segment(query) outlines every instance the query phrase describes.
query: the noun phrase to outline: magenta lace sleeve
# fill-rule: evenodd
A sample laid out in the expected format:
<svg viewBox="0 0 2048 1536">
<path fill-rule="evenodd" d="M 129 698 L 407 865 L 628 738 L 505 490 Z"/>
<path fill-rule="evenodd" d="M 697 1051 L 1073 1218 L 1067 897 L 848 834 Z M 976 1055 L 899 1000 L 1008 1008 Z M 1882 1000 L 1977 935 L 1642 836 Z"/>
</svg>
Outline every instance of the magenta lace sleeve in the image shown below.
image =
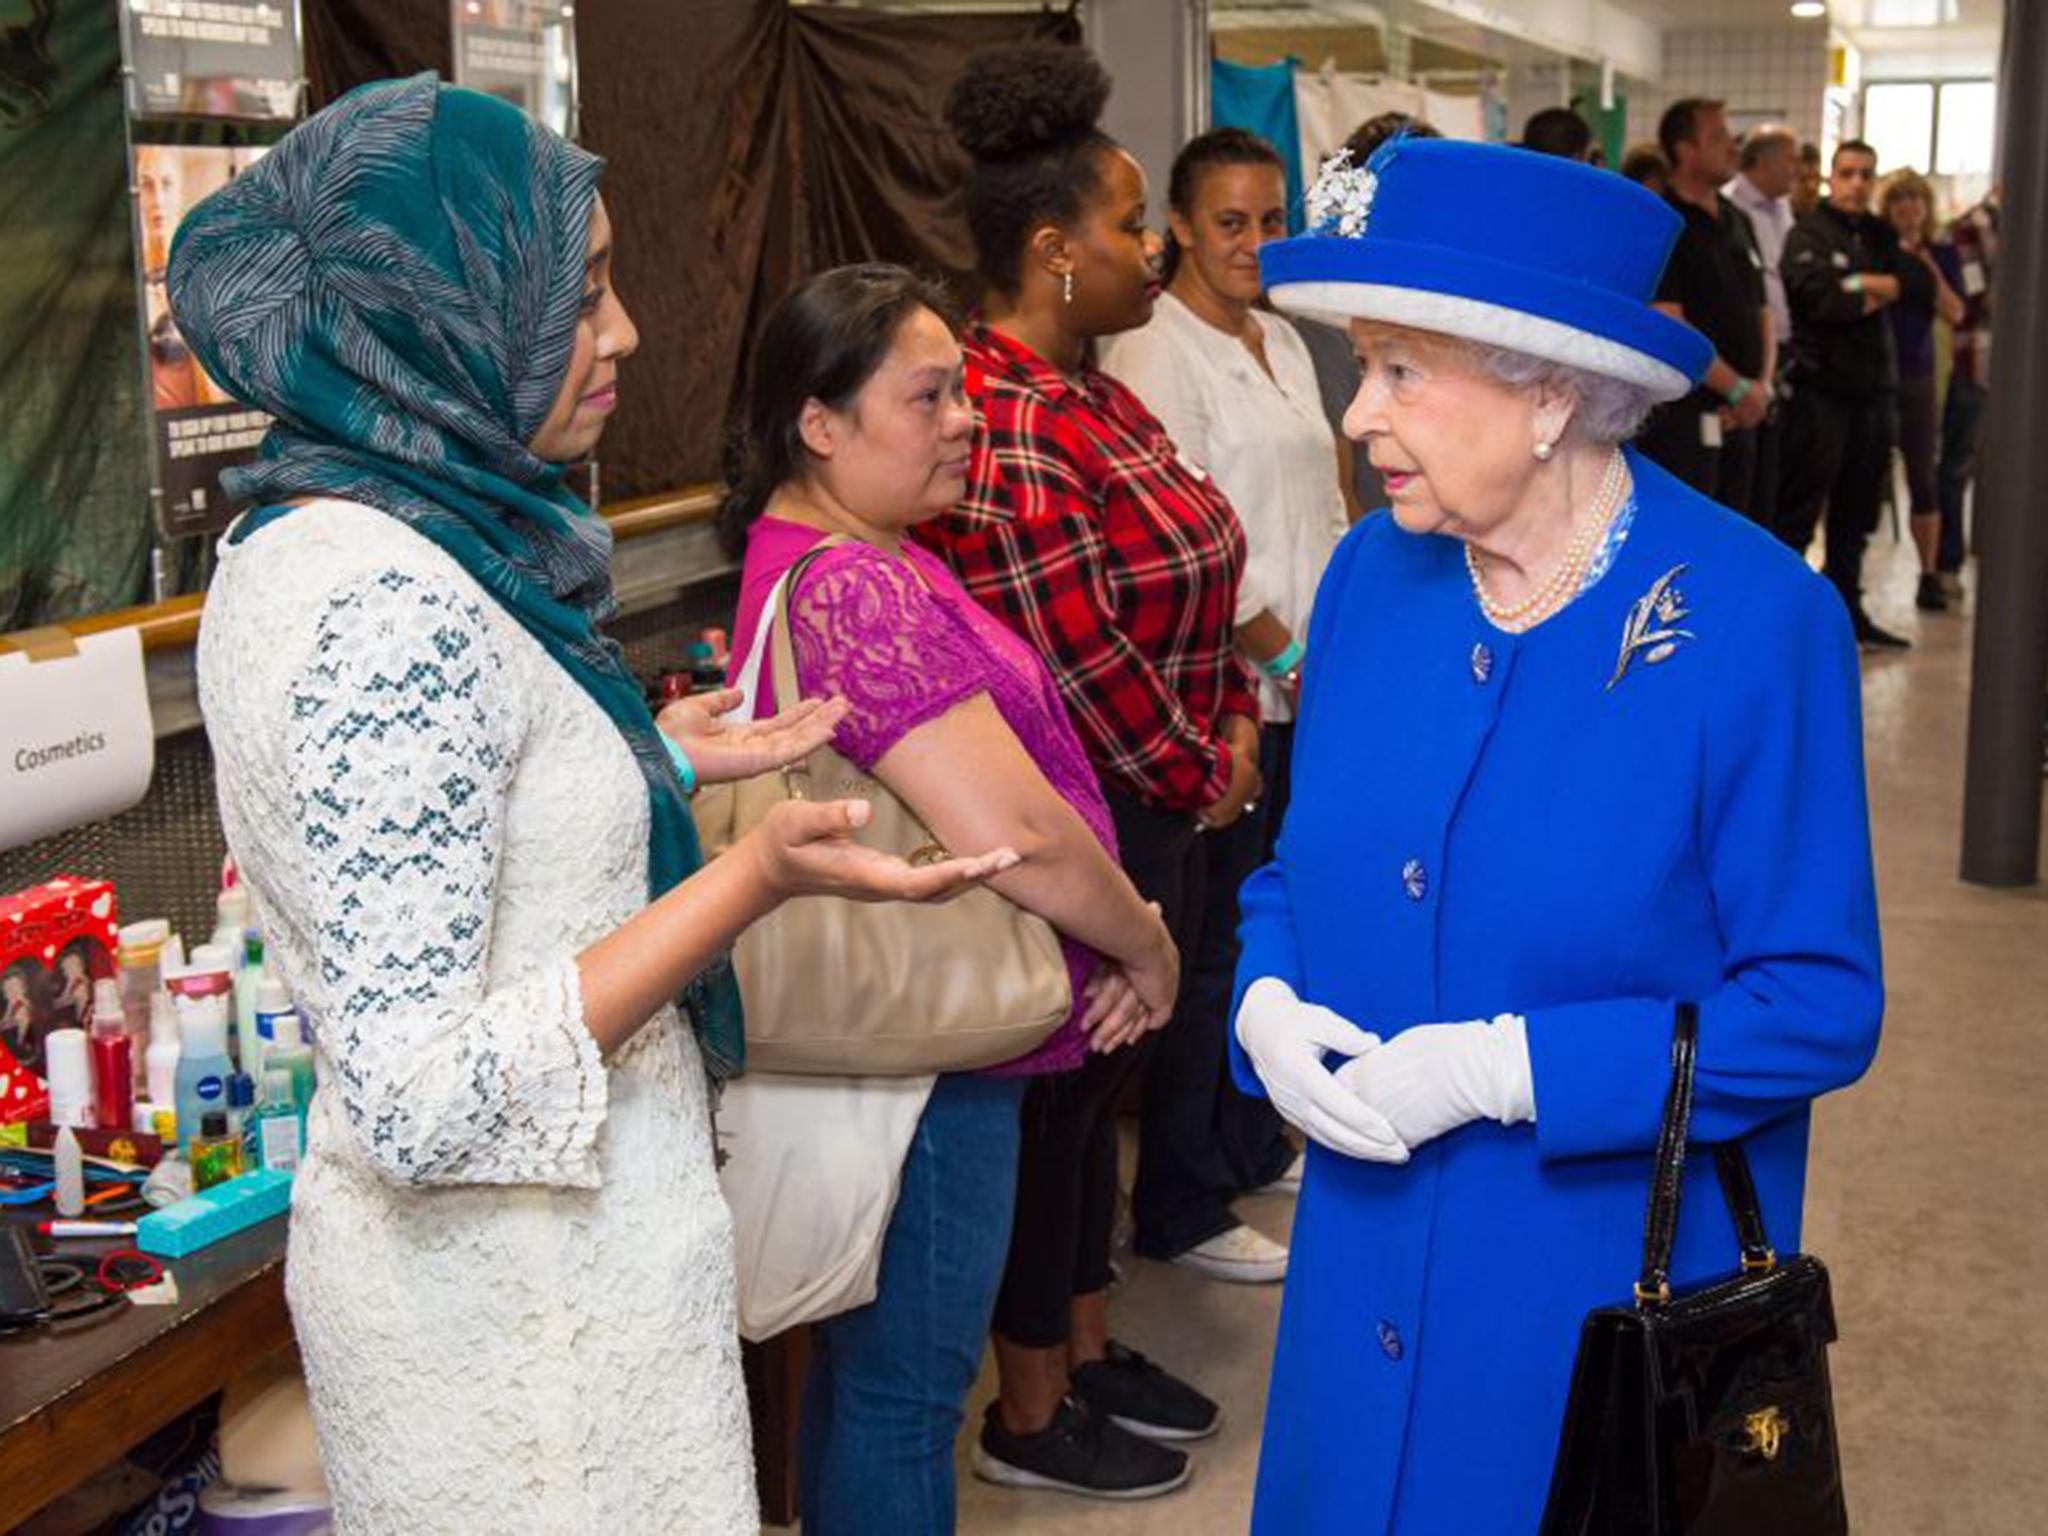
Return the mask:
<svg viewBox="0 0 2048 1536">
<path fill-rule="evenodd" d="M 932 596 L 917 572 L 899 560 L 867 548 L 839 548 L 821 555 L 804 573 L 791 601 L 790 622 L 798 677 L 805 696 L 836 695 L 847 700 L 851 708 L 835 734 L 834 746 L 848 759 L 867 771 L 906 734 L 974 695 L 990 690 L 993 660 L 980 642 Z"/>
</svg>

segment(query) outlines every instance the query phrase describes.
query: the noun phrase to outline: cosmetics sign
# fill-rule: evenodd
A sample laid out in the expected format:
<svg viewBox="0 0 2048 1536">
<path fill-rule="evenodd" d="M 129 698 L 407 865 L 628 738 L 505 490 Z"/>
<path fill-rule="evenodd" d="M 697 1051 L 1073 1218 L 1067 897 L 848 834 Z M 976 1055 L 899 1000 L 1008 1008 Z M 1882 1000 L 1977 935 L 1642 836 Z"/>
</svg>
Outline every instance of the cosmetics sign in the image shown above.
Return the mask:
<svg viewBox="0 0 2048 1536">
<path fill-rule="evenodd" d="M 154 767 L 154 734 L 139 631 L 128 627 L 76 638 L 61 630 L 27 631 L 0 641 L 0 849 L 10 848 L 120 812 L 138 803 L 148 789 Z"/>
</svg>

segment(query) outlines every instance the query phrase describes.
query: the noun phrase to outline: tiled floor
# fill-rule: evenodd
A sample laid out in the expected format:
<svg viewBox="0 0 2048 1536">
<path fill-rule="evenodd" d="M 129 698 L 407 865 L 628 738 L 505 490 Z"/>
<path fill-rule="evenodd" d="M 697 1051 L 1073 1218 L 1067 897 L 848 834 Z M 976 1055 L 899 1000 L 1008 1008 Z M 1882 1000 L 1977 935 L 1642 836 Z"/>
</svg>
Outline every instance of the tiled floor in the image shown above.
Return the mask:
<svg viewBox="0 0 2048 1536">
<path fill-rule="evenodd" d="M 1806 1240 L 1833 1268 L 1842 1338 L 1833 1356 L 1850 1495 L 1857 1536 L 2029 1536 L 2048 1529 L 2048 1327 L 2039 1293 L 2048 1258 L 2048 892 L 1966 888 L 1957 877 L 1970 617 L 1916 615 L 1911 606 L 1911 557 L 1882 534 L 1872 552 L 1875 614 L 1919 641 L 1913 653 L 1865 662 L 1868 757 L 1890 997 L 1883 1048 L 1867 1080 L 1818 1108 Z M 1225 1403 L 1229 1420 L 1185 1491 L 1145 1504 L 1116 1506 L 996 1489 L 974 1482 L 961 1456 L 961 1530 L 974 1536 L 1053 1531 L 1108 1536 L 1218 1536 L 1246 1527 L 1278 1289 L 1226 1287 L 1164 1265 L 1132 1262 L 1117 1324 L 1131 1342 L 1196 1378 Z M 1284 1236 L 1287 1202 L 1261 1198 L 1244 1207 L 1257 1224 Z M 986 1377 L 970 1408 L 970 1434 L 993 1383 Z"/>
</svg>

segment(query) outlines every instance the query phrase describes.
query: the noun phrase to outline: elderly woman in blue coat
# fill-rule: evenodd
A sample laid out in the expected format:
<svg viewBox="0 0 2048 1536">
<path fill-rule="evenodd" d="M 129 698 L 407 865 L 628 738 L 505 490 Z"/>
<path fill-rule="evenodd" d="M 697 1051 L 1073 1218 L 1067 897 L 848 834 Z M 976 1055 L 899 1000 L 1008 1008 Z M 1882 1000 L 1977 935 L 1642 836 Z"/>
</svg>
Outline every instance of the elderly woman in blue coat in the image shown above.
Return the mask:
<svg viewBox="0 0 2048 1536">
<path fill-rule="evenodd" d="M 1411 138 L 1326 173 L 1311 198 L 1312 232 L 1261 252 L 1274 303 L 1348 324 L 1364 377 L 1344 424 L 1385 480 L 1390 507 L 1352 529 L 1322 580 L 1309 645 L 1293 801 L 1274 859 L 1245 885 L 1234 1069 L 1312 1139 L 1274 1368 L 1253 1525 L 1257 1533 L 1530 1533 L 1543 1511 L 1581 1320 L 1589 1308 L 1625 1299 L 1635 1274 L 1677 1000 L 1700 1004 L 1695 1138 L 1744 1141 L 1774 1240 L 1798 1241 L 1811 1099 L 1861 1075 L 1876 1048 L 1881 988 L 1853 631 L 1837 594 L 1770 537 L 1621 446 L 1653 404 L 1684 395 L 1711 356 L 1704 339 L 1649 306 L 1679 220 L 1625 179 L 1522 150 Z M 1673 1283 L 1693 1283 L 1733 1270 L 1738 1247 L 1707 1158 L 1691 1162 Z"/>
</svg>

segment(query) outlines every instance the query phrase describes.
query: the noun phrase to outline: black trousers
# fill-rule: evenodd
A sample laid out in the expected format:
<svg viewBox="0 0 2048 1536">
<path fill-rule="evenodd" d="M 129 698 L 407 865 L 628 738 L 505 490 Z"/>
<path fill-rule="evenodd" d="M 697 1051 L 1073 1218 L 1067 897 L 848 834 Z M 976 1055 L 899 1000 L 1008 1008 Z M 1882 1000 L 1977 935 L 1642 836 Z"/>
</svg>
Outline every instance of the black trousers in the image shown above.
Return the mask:
<svg viewBox="0 0 2048 1536">
<path fill-rule="evenodd" d="M 1144 898 L 1156 902 L 1183 958 L 1183 994 L 1173 1022 L 1141 1046 L 1089 1057 L 1079 1071 L 1040 1079 L 1026 1093 L 1013 1235 L 993 1323 L 1002 1336 L 1026 1347 L 1049 1348 L 1067 1341 L 1070 1299 L 1106 1289 L 1112 1279 L 1110 1256 L 1119 1183 L 1116 1109 L 1123 1090 L 1135 1072 L 1147 1070 L 1146 1108 L 1141 1135 L 1138 1211 L 1165 1212 L 1165 1221 L 1206 1229 L 1170 1252 L 1182 1251 L 1232 1224 L 1227 1202 L 1242 1187 L 1203 1150 L 1190 1164 L 1181 1160 L 1198 1124 L 1205 1129 L 1224 1118 L 1214 1111 L 1215 1086 L 1224 1069 L 1222 1035 L 1195 1040 L 1185 1000 L 1204 928 L 1210 834 L 1201 834 L 1188 813 L 1159 811 L 1105 786 L 1116 827 L 1123 866 Z M 1202 1058 L 1214 1057 L 1215 1070 L 1201 1072 Z"/>
<path fill-rule="evenodd" d="M 1722 449 L 1707 446 L 1702 437 L 1701 412 L 1690 397 L 1658 407 L 1649 418 L 1635 444 L 1650 459 L 1700 493 L 1711 498 L 1718 496 L 1719 467 Z"/>
<path fill-rule="evenodd" d="M 1718 457 L 1714 498 L 1722 505 L 1759 521 L 1757 483 L 1761 461 L 1762 439 L 1765 427 L 1726 430 Z"/>
<path fill-rule="evenodd" d="M 1143 1256 L 1168 1260 L 1238 1224 L 1230 1204 L 1239 1194 L 1280 1177 L 1295 1156 L 1279 1116 L 1267 1100 L 1242 1094 L 1229 1072 L 1227 1043 L 1238 955 L 1239 887 L 1267 857 L 1270 785 L 1257 808 L 1223 831 L 1200 833 L 1177 887 L 1184 914 L 1176 930 L 1183 958 L 1180 996 L 1172 1022 L 1150 1042 L 1134 1199 L 1135 1247 Z M 1132 826 L 1125 852 L 1125 866 L 1148 899 L 1161 900 L 1132 856 L 1150 838 L 1171 838 L 1171 832 Z M 1118 808 L 1119 837 L 1125 839 L 1137 807 Z"/>
<path fill-rule="evenodd" d="M 1825 573 L 1854 614 L 1861 615 L 1861 576 L 1865 547 L 1877 524 L 1882 491 L 1890 465 L 1890 408 L 1883 398 L 1861 401 L 1844 400 L 1808 387 L 1797 389 L 1786 403 L 1776 532 L 1794 550 L 1804 554 L 1825 512 Z"/>
</svg>

